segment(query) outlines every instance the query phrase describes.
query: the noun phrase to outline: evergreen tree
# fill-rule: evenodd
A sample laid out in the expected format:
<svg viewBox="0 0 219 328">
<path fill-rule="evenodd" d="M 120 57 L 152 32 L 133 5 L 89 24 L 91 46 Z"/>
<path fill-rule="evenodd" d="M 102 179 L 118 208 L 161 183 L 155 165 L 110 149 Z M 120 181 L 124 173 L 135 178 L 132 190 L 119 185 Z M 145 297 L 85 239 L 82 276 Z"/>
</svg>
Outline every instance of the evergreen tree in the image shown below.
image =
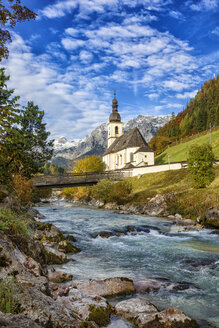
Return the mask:
<svg viewBox="0 0 219 328">
<path fill-rule="evenodd" d="M 20 122 L 19 109 L 18 110 L 19 105 L 17 102 L 20 97 L 13 97 L 14 89 L 7 89 L 7 81 L 9 80 L 9 76 L 6 77 L 4 67 L 0 71 L 0 183 L 5 183 L 8 181 L 11 171 L 13 171 L 14 158 L 18 156 L 20 145 L 21 137 L 18 127 Z"/>
<path fill-rule="evenodd" d="M 50 134 L 46 129 L 46 125 L 47 124 L 43 123 L 44 112 L 39 110 L 38 106 L 32 102 L 28 102 L 27 107 L 24 107 L 21 113 L 21 132 L 25 142 L 23 152 L 23 162 L 22 175 L 29 177 L 39 171 L 47 161 L 51 159 L 53 152 L 53 141 L 49 141 L 47 140 Z"/>
<path fill-rule="evenodd" d="M 51 158 L 53 141 L 47 141 L 49 134 L 46 130 L 45 125 L 42 121 L 44 115 L 43 111 L 39 111 L 37 106 L 34 106 L 33 102 L 28 103 L 27 107 L 22 110 L 19 109 L 19 105 L 17 102 L 20 97 L 13 97 L 14 90 L 6 88 L 9 77 L 5 75 L 4 69 L 0 69 L 0 74 L 0 184 L 8 184 L 16 174 L 29 178 L 34 174 L 38 172 L 45 162 Z"/>
</svg>

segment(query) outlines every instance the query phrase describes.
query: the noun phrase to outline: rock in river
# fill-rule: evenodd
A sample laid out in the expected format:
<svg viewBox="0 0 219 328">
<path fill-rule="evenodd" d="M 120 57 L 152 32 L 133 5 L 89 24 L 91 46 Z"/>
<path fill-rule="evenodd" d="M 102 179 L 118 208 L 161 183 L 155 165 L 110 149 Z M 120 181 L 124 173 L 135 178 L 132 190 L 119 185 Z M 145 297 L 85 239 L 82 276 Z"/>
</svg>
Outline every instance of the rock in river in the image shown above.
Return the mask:
<svg viewBox="0 0 219 328">
<path fill-rule="evenodd" d="M 121 315 L 126 318 L 135 325 L 140 328 L 197 328 L 199 327 L 196 321 L 188 317 L 184 313 L 173 307 L 170 308 L 161 312 L 158 311 L 156 307 L 152 304 L 140 299 L 136 298 L 135 299 L 131 299 L 120 302 L 116 305 L 115 310 L 118 315 Z"/>
<path fill-rule="evenodd" d="M 82 293 L 84 297 L 89 296 L 93 296 L 97 295 L 102 296 L 108 296 L 122 294 L 126 294 L 135 292 L 135 288 L 132 280 L 127 278 L 120 277 L 116 277 L 114 278 L 110 278 L 103 280 L 93 280 L 75 281 L 72 283 L 72 287 L 77 289 Z"/>
</svg>

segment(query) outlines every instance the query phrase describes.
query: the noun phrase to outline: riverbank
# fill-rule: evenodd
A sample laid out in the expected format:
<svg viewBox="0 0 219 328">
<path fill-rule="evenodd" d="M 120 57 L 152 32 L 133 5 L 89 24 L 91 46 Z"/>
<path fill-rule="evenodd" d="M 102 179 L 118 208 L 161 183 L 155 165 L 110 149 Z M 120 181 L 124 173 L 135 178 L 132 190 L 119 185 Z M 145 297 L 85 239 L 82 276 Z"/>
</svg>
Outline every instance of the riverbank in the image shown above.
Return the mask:
<svg viewBox="0 0 219 328">
<path fill-rule="evenodd" d="M 219 213 L 217 208 L 219 201 L 219 166 L 215 166 L 215 180 L 206 188 L 197 189 L 193 188 L 189 178 L 187 169 L 149 174 L 147 174 L 137 177 L 125 179 L 131 187 L 131 192 L 129 193 L 125 190 L 126 186 L 122 186 L 118 185 L 118 199 L 112 202 L 110 189 L 112 185 L 107 181 L 93 187 L 66 188 L 59 193 L 60 196 L 69 201 L 77 202 L 94 206 L 118 211 L 122 214 L 137 214 L 162 217 L 168 217 L 173 220 L 183 222 L 186 224 L 200 224 L 207 227 L 219 228 Z"/>
<path fill-rule="evenodd" d="M 73 254 L 77 254 L 81 250 L 75 245 L 76 239 L 71 234 L 66 238 L 60 230 L 50 222 L 45 222 L 46 218 L 34 209 L 16 215 L 9 210 L 0 209 L 1 222 L 0 241 L 0 282 L 1 304 L 0 323 L 1 327 L 19 327 L 26 328 L 31 327 L 35 328 L 46 327 L 55 328 L 60 327 L 76 327 L 80 328 L 105 327 L 110 324 L 110 318 L 111 314 L 122 316 L 139 327 L 168 327 L 173 328 L 178 327 L 187 328 L 198 327 L 198 323 L 173 307 L 159 312 L 156 306 L 134 295 L 137 291 L 145 292 L 167 288 L 175 290 L 187 287 L 179 283 L 173 284 L 167 281 L 160 281 L 152 279 L 146 279 L 142 281 L 136 281 L 123 277 L 116 277 L 100 280 L 87 280 L 81 281 L 73 280 L 71 274 L 52 268 L 51 266 L 74 262 Z M 106 297 L 114 295 L 126 295 L 124 300 L 117 302 L 115 306 L 110 305 Z M 130 299 L 126 300 L 128 294 Z"/>
</svg>

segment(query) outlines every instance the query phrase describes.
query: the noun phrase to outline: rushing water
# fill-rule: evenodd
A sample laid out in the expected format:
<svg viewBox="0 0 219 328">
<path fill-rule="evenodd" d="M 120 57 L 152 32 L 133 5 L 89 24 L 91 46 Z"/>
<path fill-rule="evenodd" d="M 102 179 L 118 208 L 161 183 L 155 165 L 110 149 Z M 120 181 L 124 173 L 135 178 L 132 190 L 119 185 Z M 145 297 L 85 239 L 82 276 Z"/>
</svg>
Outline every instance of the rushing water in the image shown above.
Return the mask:
<svg viewBox="0 0 219 328">
<path fill-rule="evenodd" d="M 118 276 L 129 277 L 133 279 L 153 278 L 162 279 L 167 279 L 172 282 L 183 282 L 189 285 L 189 289 L 169 291 L 161 289 L 146 295 L 161 310 L 170 306 L 175 306 L 190 316 L 198 320 L 201 327 L 219 327 L 219 273 L 218 269 L 219 261 L 219 236 L 207 228 L 200 231 L 183 231 L 182 227 L 172 225 L 169 220 L 142 216 L 122 215 L 109 211 L 78 207 L 62 202 L 58 202 L 51 205 L 39 207 L 39 211 L 46 216 L 46 221 L 54 224 L 67 235 L 73 235 L 77 241 L 76 245 L 83 251 L 71 257 L 75 260 L 61 266 L 63 270 L 72 274 L 75 279 L 83 279 L 92 278 L 101 279 Z M 122 229 L 128 226 L 143 227 L 143 231 L 130 232 L 124 235 L 107 238 L 96 237 L 100 231 Z M 117 318 L 108 327 L 130 327 L 130 325 Z"/>
</svg>

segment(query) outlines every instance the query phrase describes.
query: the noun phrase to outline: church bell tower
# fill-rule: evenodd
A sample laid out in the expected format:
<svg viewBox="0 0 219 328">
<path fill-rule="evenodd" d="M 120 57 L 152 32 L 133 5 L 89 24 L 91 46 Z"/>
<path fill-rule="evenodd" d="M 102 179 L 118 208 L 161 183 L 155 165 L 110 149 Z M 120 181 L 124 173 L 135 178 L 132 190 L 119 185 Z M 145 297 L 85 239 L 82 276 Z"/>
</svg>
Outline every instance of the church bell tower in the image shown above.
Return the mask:
<svg viewBox="0 0 219 328">
<path fill-rule="evenodd" d="M 116 140 L 116 138 L 121 136 L 123 133 L 122 129 L 123 127 L 123 123 L 121 122 L 121 118 L 119 113 L 118 112 L 118 102 L 116 98 L 116 93 L 114 90 L 114 98 L 112 101 L 112 112 L 109 117 L 109 122 L 107 126 L 108 128 L 108 148 L 110 147 L 112 143 Z"/>
</svg>

